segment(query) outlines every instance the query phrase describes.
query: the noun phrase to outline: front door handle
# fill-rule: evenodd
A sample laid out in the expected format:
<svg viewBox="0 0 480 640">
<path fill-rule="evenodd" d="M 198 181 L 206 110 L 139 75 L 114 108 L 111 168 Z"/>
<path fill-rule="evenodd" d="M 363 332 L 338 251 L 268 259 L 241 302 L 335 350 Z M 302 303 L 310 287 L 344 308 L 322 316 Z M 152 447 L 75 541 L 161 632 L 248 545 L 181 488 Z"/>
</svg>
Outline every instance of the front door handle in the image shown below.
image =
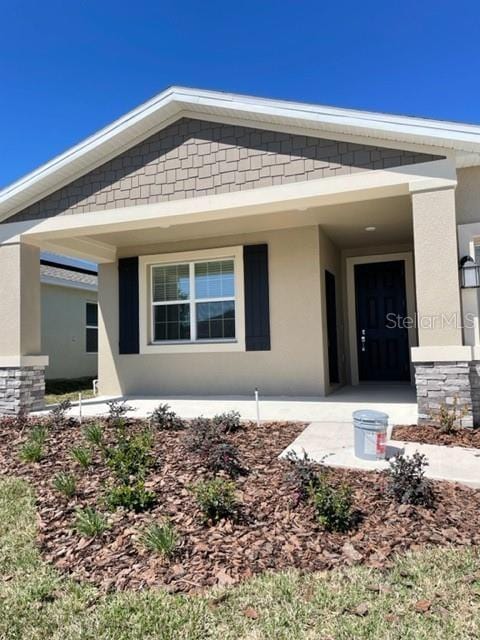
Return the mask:
<svg viewBox="0 0 480 640">
<path fill-rule="evenodd" d="M 366 351 L 366 331 L 367 330 L 363 329 L 361 331 L 361 351 L 364 352 Z"/>
</svg>

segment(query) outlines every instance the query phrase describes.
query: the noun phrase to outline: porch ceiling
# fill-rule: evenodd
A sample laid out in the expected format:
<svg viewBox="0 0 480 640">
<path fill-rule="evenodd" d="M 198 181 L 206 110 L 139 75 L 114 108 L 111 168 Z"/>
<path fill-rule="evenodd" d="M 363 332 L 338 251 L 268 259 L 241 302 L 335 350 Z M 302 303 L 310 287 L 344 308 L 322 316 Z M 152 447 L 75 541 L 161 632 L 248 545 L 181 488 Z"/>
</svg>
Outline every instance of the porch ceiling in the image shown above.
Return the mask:
<svg viewBox="0 0 480 640">
<path fill-rule="evenodd" d="M 410 199 L 406 197 L 397 197 L 331 206 L 318 207 L 302 211 L 284 211 L 257 216 L 246 216 L 225 220 L 173 225 L 167 228 L 161 227 L 99 234 L 94 236 L 95 240 L 120 248 L 173 242 L 210 237 L 231 235 L 302 226 L 320 225 L 336 245 L 342 249 L 358 248 L 375 244 L 406 243 L 412 241 L 412 220 Z M 376 227 L 375 232 L 366 232 L 365 227 Z"/>
</svg>

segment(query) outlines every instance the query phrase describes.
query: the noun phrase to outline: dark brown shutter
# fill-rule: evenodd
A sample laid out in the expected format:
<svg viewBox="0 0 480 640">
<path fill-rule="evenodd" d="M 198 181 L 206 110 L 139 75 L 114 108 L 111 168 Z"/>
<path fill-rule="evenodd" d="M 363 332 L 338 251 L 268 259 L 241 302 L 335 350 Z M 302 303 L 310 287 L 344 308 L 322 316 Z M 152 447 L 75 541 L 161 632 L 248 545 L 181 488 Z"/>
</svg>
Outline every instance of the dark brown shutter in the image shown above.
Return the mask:
<svg viewBox="0 0 480 640">
<path fill-rule="evenodd" d="M 139 354 L 139 288 L 138 257 L 132 257 L 119 259 L 118 264 L 119 286 L 119 354 Z"/>
<path fill-rule="evenodd" d="M 244 246 L 244 285 L 245 307 L 245 334 L 247 351 L 265 351 L 270 350 L 269 290 L 268 271 L 268 248 L 267 244 Z"/>
</svg>

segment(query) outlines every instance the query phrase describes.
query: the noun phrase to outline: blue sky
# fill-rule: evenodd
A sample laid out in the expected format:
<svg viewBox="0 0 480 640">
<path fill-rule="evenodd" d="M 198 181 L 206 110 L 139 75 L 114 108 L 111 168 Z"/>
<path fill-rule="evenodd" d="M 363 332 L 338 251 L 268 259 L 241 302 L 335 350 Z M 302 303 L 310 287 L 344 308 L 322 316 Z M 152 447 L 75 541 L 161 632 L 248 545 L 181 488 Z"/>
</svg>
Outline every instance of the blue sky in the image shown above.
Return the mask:
<svg viewBox="0 0 480 640">
<path fill-rule="evenodd" d="M 264 0 L 227 2 L 120 0 L 18 0 L 14 2 L 0 1 L 0 187 L 8 184 L 165 88 L 176 84 L 327 104 L 480 123 L 480 9 L 479 2 L 442 0 L 337 2 Z"/>
</svg>

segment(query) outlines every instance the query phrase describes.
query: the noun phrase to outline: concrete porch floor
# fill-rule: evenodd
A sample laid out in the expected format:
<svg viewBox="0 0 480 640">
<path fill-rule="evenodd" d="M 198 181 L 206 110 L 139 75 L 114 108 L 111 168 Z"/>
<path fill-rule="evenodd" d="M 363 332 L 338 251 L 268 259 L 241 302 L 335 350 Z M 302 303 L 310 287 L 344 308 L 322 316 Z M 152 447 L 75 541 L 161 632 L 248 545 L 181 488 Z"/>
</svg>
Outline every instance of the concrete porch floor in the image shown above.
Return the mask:
<svg viewBox="0 0 480 640">
<path fill-rule="evenodd" d="M 381 470 L 389 467 L 388 460 L 376 461 L 363 460 L 354 456 L 353 437 L 353 428 L 351 422 L 313 422 L 280 454 L 283 458 L 290 450 L 302 456 L 305 451 L 311 459 L 329 466 L 365 470 Z M 391 458 L 401 452 L 410 456 L 416 451 L 425 455 L 429 464 L 426 470 L 426 475 L 433 479 L 459 482 L 474 487 L 480 487 L 480 450 L 460 447 L 450 447 L 392 440 L 387 439 L 387 458 Z"/>
<path fill-rule="evenodd" d="M 409 424 L 417 422 L 417 407 L 414 389 L 409 385 L 375 385 L 346 386 L 326 397 L 262 397 L 260 392 L 260 419 L 269 421 L 278 420 L 294 420 L 310 422 L 350 422 L 353 410 L 368 408 L 386 412 L 389 416 L 391 424 Z M 233 410 L 239 411 L 243 419 L 256 419 L 256 410 L 253 392 L 251 397 L 241 396 L 226 396 L 176 397 L 166 396 L 150 397 L 128 396 L 121 398 L 136 410 L 130 414 L 136 417 L 145 417 L 161 403 L 168 403 L 174 411 L 184 418 L 192 418 L 201 415 L 209 417 L 221 412 Z M 86 416 L 102 415 L 108 412 L 106 402 L 114 397 L 98 397 L 83 401 L 82 414 Z M 76 402 L 71 415 L 78 415 L 78 408 Z"/>
</svg>

